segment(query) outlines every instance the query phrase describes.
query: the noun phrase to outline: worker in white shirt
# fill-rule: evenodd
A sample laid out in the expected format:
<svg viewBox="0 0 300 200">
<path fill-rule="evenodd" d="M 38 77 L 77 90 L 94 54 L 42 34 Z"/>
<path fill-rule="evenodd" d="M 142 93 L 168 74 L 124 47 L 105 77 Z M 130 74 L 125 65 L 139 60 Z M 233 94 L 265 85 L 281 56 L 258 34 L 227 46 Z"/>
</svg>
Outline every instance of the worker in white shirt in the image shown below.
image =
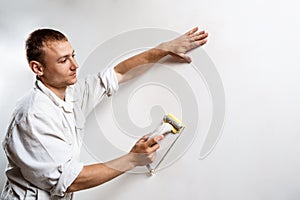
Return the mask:
<svg viewBox="0 0 300 200">
<path fill-rule="evenodd" d="M 126 80 L 126 73 L 133 69 L 146 64 L 155 63 L 165 56 L 170 55 L 181 58 L 187 62 L 192 61 L 185 53 L 206 43 L 208 34 L 204 31 L 199 31 L 195 28 L 177 38 L 160 44 L 156 47 L 125 60 L 113 67 L 94 75 L 89 76 L 82 80 L 77 80 L 77 73 L 78 65 L 75 59 L 75 52 L 66 36 L 57 30 L 49 29 L 39 29 L 32 32 L 26 42 L 26 52 L 29 65 L 31 69 L 36 75 L 36 81 L 33 89 L 19 101 L 14 112 L 3 142 L 3 147 L 8 160 L 8 165 L 6 171 L 7 180 L 1 195 L 1 199 L 72 199 L 73 192 L 97 186 L 110 180 L 137 166 L 143 166 L 152 162 L 156 151 L 159 147 L 158 141 L 164 138 L 160 135 L 150 140 L 145 136 L 138 140 L 129 153 L 125 155 L 105 163 L 98 163 L 90 165 L 84 165 L 79 158 L 82 141 L 85 118 L 101 100 L 104 95 L 110 95 L 117 91 L 119 84 Z"/>
</svg>

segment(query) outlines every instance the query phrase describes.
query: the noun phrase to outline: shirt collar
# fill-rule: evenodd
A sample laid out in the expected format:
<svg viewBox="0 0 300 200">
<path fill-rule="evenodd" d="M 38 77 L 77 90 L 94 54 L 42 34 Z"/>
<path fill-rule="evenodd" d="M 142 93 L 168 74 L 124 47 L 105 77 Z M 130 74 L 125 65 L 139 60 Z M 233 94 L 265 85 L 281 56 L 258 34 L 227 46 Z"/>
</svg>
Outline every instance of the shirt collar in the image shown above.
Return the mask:
<svg viewBox="0 0 300 200">
<path fill-rule="evenodd" d="M 53 103 L 59 107 L 63 108 L 65 112 L 73 112 L 73 96 L 74 90 L 73 86 L 68 86 L 66 90 L 65 99 L 65 101 L 62 100 L 56 95 L 48 88 L 39 80 L 37 79 L 35 84 L 38 89 L 39 89 L 53 101 Z"/>
</svg>

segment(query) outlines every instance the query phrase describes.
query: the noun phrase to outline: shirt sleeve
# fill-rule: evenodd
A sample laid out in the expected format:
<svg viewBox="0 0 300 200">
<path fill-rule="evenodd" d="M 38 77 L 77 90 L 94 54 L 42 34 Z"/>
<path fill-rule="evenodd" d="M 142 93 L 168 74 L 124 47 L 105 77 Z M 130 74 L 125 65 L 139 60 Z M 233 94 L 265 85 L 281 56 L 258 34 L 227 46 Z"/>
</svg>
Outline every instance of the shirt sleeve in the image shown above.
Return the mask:
<svg viewBox="0 0 300 200">
<path fill-rule="evenodd" d="M 98 105 L 98 103 L 102 100 L 104 96 L 110 96 L 115 93 L 118 89 L 119 88 L 118 81 L 114 68 L 108 68 L 104 70 L 95 75 L 90 75 L 85 78 L 86 79 L 80 80 L 79 80 L 77 84 L 75 86 L 75 98 L 79 103 L 81 109 L 85 115 L 86 116 L 91 112 L 93 108 Z"/>
<path fill-rule="evenodd" d="M 12 126 L 10 132 L 11 132 L 10 137 L 6 143 L 5 150 L 11 161 L 15 163 L 19 167 L 24 178 L 29 182 L 37 187 L 49 192 L 53 196 L 64 196 L 67 189 L 80 173 L 83 167 L 83 163 L 79 162 L 77 158 L 74 158 L 73 147 L 63 134 L 57 127 L 62 127 L 57 124 L 59 122 L 46 114 L 30 114 Z"/>
<path fill-rule="evenodd" d="M 104 90 L 106 95 L 109 96 L 110 96 L 118 90 L 118 80 L 116 74 L 114 70 L 114 68 L 109 68 L 103 71 L 104 72 L 100 72 L 99 71 L 98 76 L 100 80 L 100 84 L 101 86 Z"/>
</svg>

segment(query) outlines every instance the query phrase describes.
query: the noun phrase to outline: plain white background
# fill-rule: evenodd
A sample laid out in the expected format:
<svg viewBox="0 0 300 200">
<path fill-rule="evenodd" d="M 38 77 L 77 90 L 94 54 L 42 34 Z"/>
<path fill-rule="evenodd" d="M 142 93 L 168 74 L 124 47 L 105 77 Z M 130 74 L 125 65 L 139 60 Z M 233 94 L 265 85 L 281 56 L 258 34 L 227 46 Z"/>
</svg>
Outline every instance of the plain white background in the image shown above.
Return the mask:
<svg viewBox="0 0 300 200">
<path fill-rule="evenodd" d="M 203 28 L 209 32 L 209 42 L 204 48 L 215 64 L 223 81 L 226 95 L 226 122 L 222 136 L 212 154 L 204 160 L 197 160 L 192 147 L 183 158 L 158 176 L 151 178 L 133 175 L 126 175 L 102 186 L 77 193 L 74 199 L 179 199 L 194 199 L 217 200 L 223 199 L 240 200 L 296 200 L 300 198 L 300 95 L 299 62 L 300 26 L 299 15 L 300 2 L 296 0 L 285 0 L 245 1 L 231 0 L 227 1 L 215 0 L 206 1 L 200 0 L 151 0 L 105 0 L 101 1 L 57 0 L 48 0 L 8 1 L 0 0 L 0 97 L 0 135 L 3 139 L 12 110 L 17 100 L 33 86 L 34 76 L 29 69 L 25 57 L 24 42 L 28 34 L 34 29 L 40 27 L 52 27 L 66 33 L 76 50 L 78 63 L 82 64 L 92 50 L 99 44 L 117 34 L 134 29 L 148 27 L 163 28 L 183 32 L 195 26 Z M 4 172 L 6 160 L 2 149 L 0 155 L 0 171 Z M 0 185 L 4 185 L 5 177 L 1 172 Z"/>
</svg>

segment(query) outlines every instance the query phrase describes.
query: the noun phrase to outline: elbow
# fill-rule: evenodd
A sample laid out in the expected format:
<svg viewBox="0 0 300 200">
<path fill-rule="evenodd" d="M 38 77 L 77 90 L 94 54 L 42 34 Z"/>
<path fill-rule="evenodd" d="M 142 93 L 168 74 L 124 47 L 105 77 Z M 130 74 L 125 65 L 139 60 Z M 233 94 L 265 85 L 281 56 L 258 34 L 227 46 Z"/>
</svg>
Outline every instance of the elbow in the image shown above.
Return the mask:
<svg viewBox="0 0 300 200">
<path fill-rule="evenodd" d="M 77 185 L 76 183 L 73 183 L 67 188 L 66 193 L 70 193 L 75 192 L 80 190 L 80 189 Z"/>
<path fill-rule="evenodd" d="M 73 184 L 71 185 L 67 188 L 66 193 L 69 193 L 77 191 L 75 190 Z"/>
<path fill-rule="evenodd" d="M 119 84 L 123 82 L 124 82 L 124 75 L 120 73 L 115 70 L 115 73 Z"/>
</svg>

